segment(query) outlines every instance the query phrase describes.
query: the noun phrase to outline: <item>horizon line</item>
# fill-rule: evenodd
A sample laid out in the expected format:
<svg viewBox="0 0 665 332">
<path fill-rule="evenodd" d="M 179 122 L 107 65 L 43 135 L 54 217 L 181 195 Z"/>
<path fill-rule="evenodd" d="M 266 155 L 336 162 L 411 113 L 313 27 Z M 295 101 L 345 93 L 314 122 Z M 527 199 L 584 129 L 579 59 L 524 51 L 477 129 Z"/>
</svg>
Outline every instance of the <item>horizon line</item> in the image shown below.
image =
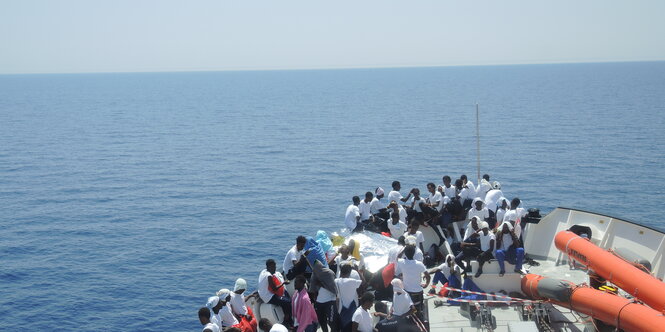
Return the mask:
<svg viewBox="0 0 665 332">
<path fill-rule="evenodd" d="M 642 60 L 611 60 L 589 61 L 561 61 L 539 62 L 522 62 L 490 63 L 460 64 L 432 65 L 388 65 L 366 66 L 365 65 L 351 66 L 301 67 L 290 68 L 286 67 L 244 68 L 215 69 L 161 70 L 135 71 L 92 71 L 70 72 L 31 72 L 9 73 L 0 73 L 0 76 L 41 75 L 56 75 L 99 74 L 139 74 L 162 73 L 203 73 L 226 72 L 245 72 L 268 71 L 275 71 L 340 70 L 371 69 L 431 68 L 460 67 L 477 67 L 500 66 L 535 65 L 566 64 L 594 64 L 617 63 L 634 63 L 657 62 L 665 62 L 665 59 L 646 59 Z"/>
</svg>

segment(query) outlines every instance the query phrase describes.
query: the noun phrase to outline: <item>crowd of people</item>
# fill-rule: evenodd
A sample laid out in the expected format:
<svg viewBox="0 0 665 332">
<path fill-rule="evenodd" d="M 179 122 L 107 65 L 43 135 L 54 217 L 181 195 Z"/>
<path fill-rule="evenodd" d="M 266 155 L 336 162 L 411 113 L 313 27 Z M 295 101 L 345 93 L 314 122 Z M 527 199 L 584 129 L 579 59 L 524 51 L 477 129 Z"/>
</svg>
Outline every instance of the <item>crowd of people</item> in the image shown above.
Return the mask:
<svg viewBox="0 0 665 332">
<path fill-rule="evenodd" d="M 472 260 L 477 261 L 479 266 L 473 277 L 478 278 L 482 273 L 483 263 L 496 258 L 500 267 L 500 276 L 505 275 L 505 260 L 515 265 L 514 272 L 521 273 L 524 256 L 521 233 L 521 219 L 526 213 L 518 198 L 506 199 L 498 182 L 490 182 L 489 175 L 485 174 L 477 187 L 464 174 L 453 183 L 448 175 L 442 177 L 443 185 L 427 184 L 428 197 L 421 197 L 419 188 L 412 188 L 406 196 L 401 195 L 401 183 L 395 180 L 385 202 L 382 187 L 366 193 L 363 200 L 354 195 L 345 215 L 345 226 L 353 232 L 372 231 L 394 238 L 398 242 L 388 253 L 388 265 L 373 273 L 366 269 L 360 249 L 361 244 L 351 238 L 334 245 L 330 236 L 324 231 L 319 231 L 315 238 L 299 235 L 285 256 L 279 273 L 275 260 L 268 259 L 258 277 L 257 296 L 259 301 L 280 307 L 283 315 L 277 322 L 265 317 L 258 321 L 245 303 L 247 299 L 244 294 L 248 284 L 242 279 L 237 279 L 234 290 L 222 289 L 199 310 L 199 318 L 205 332 L 231 331 L 254 332 L 280 332 L 285 331 L 312 332 L 320 328 L 323 332 L 426 331 L 423 312 L 424 290 L 431 284 L 430 293 L 436 294 L 437 285 L 480 291 L 469 275 Z M 419 227 L 429 227 L 437 234 L 439 241 L 424 248 L 425 239 Z M 458 297 L 464 295 L 454 291 L 449 293 L 443 286 L 438 294 L 450 297 Z M 440 246 L 449 241 L 451 250 L 444 258 Z M 285 288 L 290 282 L 294 287 L 291 295 Z M 377 325 L 372 316 L 379 318 Z"/>
</svg>

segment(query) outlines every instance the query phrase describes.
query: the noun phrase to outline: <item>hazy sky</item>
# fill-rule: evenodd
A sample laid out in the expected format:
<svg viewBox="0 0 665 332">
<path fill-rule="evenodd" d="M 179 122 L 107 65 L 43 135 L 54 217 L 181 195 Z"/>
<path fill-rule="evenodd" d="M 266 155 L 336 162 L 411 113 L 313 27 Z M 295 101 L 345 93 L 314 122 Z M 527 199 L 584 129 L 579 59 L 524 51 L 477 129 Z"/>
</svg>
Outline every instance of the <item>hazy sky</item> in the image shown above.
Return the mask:
<svg viewBox="0 0 665 332">
<path fill-rule="evenodd" d="M 0 73 L 163 71 L 411 66 L 562 62 L 665 60 L 665 1 L 506 0 L 413 1 L 369 0 L 343 1 L 234 0 L 112 0 L 0 0 Z"/>
</svg>

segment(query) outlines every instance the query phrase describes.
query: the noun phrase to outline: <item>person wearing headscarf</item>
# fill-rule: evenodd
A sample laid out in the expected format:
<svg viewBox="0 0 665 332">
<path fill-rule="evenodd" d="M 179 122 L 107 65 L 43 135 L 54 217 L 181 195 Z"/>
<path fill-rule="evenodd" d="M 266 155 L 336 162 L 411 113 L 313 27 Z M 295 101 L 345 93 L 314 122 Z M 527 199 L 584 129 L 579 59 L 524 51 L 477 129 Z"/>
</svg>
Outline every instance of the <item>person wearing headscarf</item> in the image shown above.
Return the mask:
<svg viewBox="0 0 665 332">
<path fill-rule="evenodd" d="M 411 298 L 404 288 L 402 280 L 396 278 L 391 281 L 393 292 L 391 314 L 397 316 L 404 316 L 408 314 L 412 313 L 416 311 L 416 309 Z"/>
<path fill-rule="evenodd" d="M 232 292 L 227 289 L 222 289 L 216 293 L 219 298 L 219 302 L 218 306 L 221 306 L 218 313 L 219 318 L 221 322 L 221 327 L 225 328 L 233 326 L 239 323 L 237 319 L 232 312 L 231 307 L 226 304 L 231 300 L 231 296 Z"/>
<path fill-rule="evenodd" d="M 322 230 L 318 230 L 316 236 L 316 241 L 326 255 L 326 258 L 329 263 L 333 258 L 334 260 L 335 253 L 335 249 L 333 248 L 333 244 L 330 238 L 326 232 Z"/>
<path fill-rule="evenodd" d="M 233 313 L 243 326 L 245 331 L 249 328 L 252 332 L 256 332 L 257 328 L 257 322 L 251 308 L 246 306 L 246 302 L 252 295 L 245 297 L 244 293 L 247 288 L 247 283 L 243 278 L 238 278 L 235 283 L 233 292 L 231 294 L 231 299 L 229 304 Z"/>
<path fill-rule="evenodd" d="M 416 315 L 417 309 L 414 304 L 411 297 L 404 289 L 402 280 L 396 278 L 391 281 L 394 294 L 393 293 L 392 305 L 389 317 L 395 317 L 398 322 L 398 331 L 420 331 L 424 332 L 427 331 L 423 323 Z"/>
<path fill-rule="evenodd" d="M 484 202 L 485 202 L 487 208 L 491 210 L 496 210 L 499 198 L 504 196 L 503 192 L 501 190 L 501 184 L 497 181 L 493 181 L 491 184 L 492 188 L 486 194 Z M 500 223 L 502 220 L 496 219 Z"/>
<path fill-rule="evenodd" d="M 305 286 L 306 282 L 306 277 L 300 275 L 295 278 L 294 284 L 295 290 L 291 300 L 294 324 L 298 332 L 316 332 L 317 327 L 318 318 Z"/>
<path fill-rule="evenodd" d="M 473 199 L 472 207 L 469 210 L 467 214 L 467 220 L 469 220 L 473 217 L 477 217 L 479 222 L 487 221 L 490 217 L 489 210 L 485 207 L 482 199 L 478 197 Z"/>
<path fill-rule="evenodd" d="M 504 222 L 509 221 L 514 228 L 515 235 L 519 238 L 521 237 L 521 218 L 525 216 L 528 213 L 526 209 L 520 207 L 521 201 L 518 197 L 514 197 L 511 201 L 510 208 L 506 213 L 503 219 Z"/>
<path fill-rule="evenodd" d="M 221 307 L 219 303 L 219 297 L 217 296 L 212 296 L 207 299 L 206 307 L 209 311 L 210 315 L 209 319 L 210 323 L 214 324 L 221 330 L 222 327 L 221 320 L 218 313 Z"/>
<path fill-rule="evenodd" d="M 499 233 L 497 233 L 496 246 L 496 256 L 500 269 L 499 277 L 505 274 L 505 265 L 504 261 L 506 260 L 510 263 L 515 265 L 514 272 L 522 274 L 522 265 L 524 257 L 524 249 L 519 246 L 519 239 L 515 233 L 512 224 L 509 222 L 503 222 L 498 229 Z"/>
<path fill-rule="evenodd" d="M 323 266 L 328 267 L 328 263 L 327 259 L 326 254 L 322 248 L 319 244 L 314 238 L 307 236 L 306 241 L 304 248 L 305 252 L 304 251 L 303 255 L 308 261 L 310 266 L 312 266 L 315 260 L 318 260 Z M 312 270 L 308 268 L 308 272 Z"/>
<path fill-rule="evenodd" d="M 461 283 L 463 271 L 461 267 L 455 262 L 455 258 L 452 254 L 448 254 L 445 259 L 443 263 L 439 266 L 427 272 L 431 274 L 435 274 L 432 280 L 432 287 L 429 293 L 434 294 L 436 293 L 435 286 L 439 283 L 444 286 L 447 284 L 448 287 L 455 288 L 461 288 Z M 447 293 L 448 290 L 442 289 L 443 293 Z"/>
<path fill-rule="evenodd" d="M 383 219 L 385 225 L 385 222 L 389 217 L 386 206 L 381 200 L 384 196 L 384 189 L 378 186 L 375 190 L 375 194 L 370 204 L 370 212 L 375 218 L 375 224 L 380 227 L 382 223 L 378 221 Z"/>
</svg>

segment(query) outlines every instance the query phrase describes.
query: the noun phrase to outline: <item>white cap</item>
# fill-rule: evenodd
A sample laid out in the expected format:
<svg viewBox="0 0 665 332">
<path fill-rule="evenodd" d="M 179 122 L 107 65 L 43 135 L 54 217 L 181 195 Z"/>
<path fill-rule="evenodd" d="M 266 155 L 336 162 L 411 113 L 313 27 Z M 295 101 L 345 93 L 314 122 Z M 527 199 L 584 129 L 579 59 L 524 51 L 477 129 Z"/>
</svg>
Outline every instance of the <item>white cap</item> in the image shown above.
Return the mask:
<svg viewBox="0 0 665 332">
<path fill-rule="evenodd" d="M 375 195 L 377 196 L 385 194 L 384 193 L 384 192 L 383 188 L 379 187 L 377 187 L 375 191 Z"/>
<path fill-rule="evenodd" d="M 479 229 L 489 228 L 489 224 L 487 222 L 483 221 L 484 222 L 481 222 L 479 226 L 481 228 Z"/>
</svg>

